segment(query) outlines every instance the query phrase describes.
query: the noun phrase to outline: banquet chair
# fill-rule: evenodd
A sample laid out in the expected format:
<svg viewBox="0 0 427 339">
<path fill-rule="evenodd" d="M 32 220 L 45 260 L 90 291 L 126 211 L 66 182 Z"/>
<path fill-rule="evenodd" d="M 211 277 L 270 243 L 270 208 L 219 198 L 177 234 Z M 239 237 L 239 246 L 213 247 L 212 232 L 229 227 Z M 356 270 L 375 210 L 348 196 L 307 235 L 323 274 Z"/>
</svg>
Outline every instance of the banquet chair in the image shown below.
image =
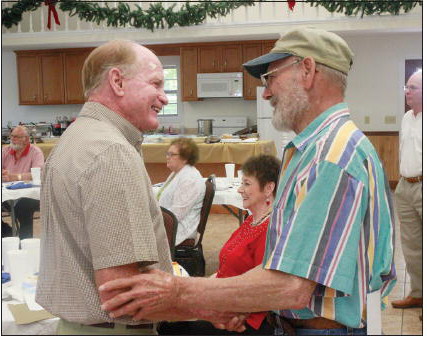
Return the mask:
<svg viewBox="0 0 427 339">
<path fill-rule="evenodd" d="M 186 269 L 190 276 L 205 276 L 205 261 L 203 253 L 202 242 L 208 218 L 211 208 L 215 193 L 215 175 L 211 174 L 207 179 L 205 183 L 206 189 L 201 210 L 200 221 L 197 228 L 198 235 L 197 239 L 187 239 L 175 247 L 175 260 Z"/>
<path fill-rule="evenodd" d="M 173 212 L 163 207 L 161 207 L 162 217 L 163 215 L 164 224 L 167 236 L 170 249 L 171 257 L 172 261 L 176 260 L 175 259 L 175 242 L 178 224 L 178 221 L 176 217 Z"/>
</svg>

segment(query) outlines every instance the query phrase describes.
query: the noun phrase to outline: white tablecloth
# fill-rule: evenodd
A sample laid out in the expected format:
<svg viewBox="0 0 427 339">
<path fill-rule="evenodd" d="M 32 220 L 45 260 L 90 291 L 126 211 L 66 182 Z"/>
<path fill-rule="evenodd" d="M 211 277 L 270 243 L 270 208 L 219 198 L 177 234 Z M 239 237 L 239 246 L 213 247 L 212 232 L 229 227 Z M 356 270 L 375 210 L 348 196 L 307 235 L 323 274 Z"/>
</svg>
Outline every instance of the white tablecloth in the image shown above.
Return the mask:
<svg viewBox="0 0 427 339">
<path fill-rule="evenodd" d="M 5 188 L 5 186 L 8 186 L 12 183 L 2 183 L 2 202 L 9 200 L 15 200 L 21 198 L 30 198 L 39 200 L 40 198 L 40 188 L 39 186 L 30 188 L 18 189 L 13 190 Z"/>
<path fill-rule="evenodd" d="M 227 205 L 236 207 L 243 210 L 243 202 L 241 196 L 237 191 L 238 187 L 239 187 L 240 183 L 237 178 L 232 181 L 234 182 L 229 183 L 226 178 L 220 177 L 216 177 L 215 180 L 216 184 L 216 188 L 215 195 L 213 201 L 213 205 Z M 158 191 L 160 190 L 160 186 L 153 186 L 153 190 L 156 196 Z"/>
<path fill-rule="evenodd" d="M 217 188 L 214 197 L 213 204 L 220 205 L 229 205 L 234 206 L 240 209 L 243 209 L 242 200 L 241 196 L 237 191 L 237 189 L 240 184 L 236 178 L 232 184 L 228 184 L 226 178 L 216 177 L 216 184 Z M 2 202 L 9 200 L 15 200 L 23 197 L 35 199 L 40 199 L 40 187 L 35 187 L 23 189 L 11 190 L 4 187 L 10 184 L 2 184 Z M 153 187 L 155 193 L 159 188 L 157 187 Z"/>
<path fill-rule="evenodd" d="M 236 207 L 240 209 L 244 209 L 243 207 L 243 203 L 241 195 L 237 191 L 238 187 L 240 186 L 240 182 L 236 177 L 230 185 L 227 178 L 218 177 L 214 180 L 216 180 L 216 189 L 213 204 L 218 205 L 228 205 Z"/>
</svg>

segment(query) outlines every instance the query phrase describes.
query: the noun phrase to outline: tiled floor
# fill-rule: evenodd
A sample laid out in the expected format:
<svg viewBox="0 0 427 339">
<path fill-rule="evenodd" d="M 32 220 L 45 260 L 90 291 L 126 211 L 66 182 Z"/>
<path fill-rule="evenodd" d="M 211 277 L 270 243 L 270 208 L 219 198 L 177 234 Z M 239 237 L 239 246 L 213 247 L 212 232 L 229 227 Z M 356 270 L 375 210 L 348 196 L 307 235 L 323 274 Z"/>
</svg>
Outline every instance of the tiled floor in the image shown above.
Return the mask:
<svg viewBox="0 0 427 339">
<path fill-rule="evenodd" d="M 224 243 L 238 226 L 238 220 L 229 214 L 210 214 L 203 241 L 203 245 L 206 262 L 206 276 L 215 272 L 218 265 L 218 252 Z M 403 310 L 393 309 L 390 304 L 382 314 L 382 330 L 385 335 L 422 335 L 422 323 L 418 317 L 423 313 L 421 308 Z M 410 288 L 408 275 L 406 274 L 404 261 L 400 243 L 399 223 L 396 228 L 396 250 L 395 261 L 398 277 L 398 281 L 389 298 L 389 301 L 400 299 L 409 293 Z M 40 219 L 35 219 L 34 228 L 34 233 L 35 237 L 39 237 L 40 233 Z"/>
</svg>

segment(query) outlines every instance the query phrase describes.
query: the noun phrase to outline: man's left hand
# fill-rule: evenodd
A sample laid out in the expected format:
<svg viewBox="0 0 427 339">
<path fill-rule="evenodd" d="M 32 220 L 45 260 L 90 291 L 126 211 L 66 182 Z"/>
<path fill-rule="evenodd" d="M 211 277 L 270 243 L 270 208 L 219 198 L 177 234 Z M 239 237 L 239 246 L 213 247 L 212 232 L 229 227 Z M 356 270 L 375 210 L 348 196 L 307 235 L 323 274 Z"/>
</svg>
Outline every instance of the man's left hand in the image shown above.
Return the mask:
<svg viewBox="0 0 427 339">
<path fill-rule="evenodd" d="M 245 323 L 246 317 L 247 319 L 248 314 L 242 314 L 232 318 L 226 323 L 217 323 L 213 322 L 214 327 L 225 330 L 239 332 L 243 332 L 246 328 Z"/>
<path fill-rule="evenodd" d="M 140 318 L 146 318 L 145 314 L 156 313 L 162 313 L 178 304 L 178 288 L 174 276 L 165 272 L 155 269 L 130 277 L 113 280 L 103 284 L 99 288 L 100 291 L 111 291 L 119 289 L 125 289 L 128 291 L 118 294 L 102 304 L 102 309 L 109 312 L 110 317 L 115 318 L 125 315 L 134 315 L 136 311 L 140 310 L 135 317 Z M 143 313 L 140 311 L 142 307 Z"/>
</svg>

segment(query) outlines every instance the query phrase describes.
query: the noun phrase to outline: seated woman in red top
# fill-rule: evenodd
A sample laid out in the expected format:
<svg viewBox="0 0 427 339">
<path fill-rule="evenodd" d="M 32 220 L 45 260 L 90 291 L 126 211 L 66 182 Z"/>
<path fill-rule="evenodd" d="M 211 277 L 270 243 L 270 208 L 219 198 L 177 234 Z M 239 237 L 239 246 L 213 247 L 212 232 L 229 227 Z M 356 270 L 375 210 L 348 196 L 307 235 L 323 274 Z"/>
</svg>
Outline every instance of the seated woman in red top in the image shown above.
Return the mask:
<svg viewBox="0 0 427 339">
<path fill-rule="evenodd" d="M 243 200 L 243 207 L 251 212 L 240 227 L 234 232 L 222 248 L 219 254 L 219 267 L 217 272 L 211 277 L 222 278 L 240 275 L 261 264 L 264 254 L 267 228 L 269 223 L 272 206 L 276 191 L 276 185 L 280 170 L 280 161 L 276 158 L 267 154 L 249 158 L 242 166 L 243 177 L 241 185 L 238 190 Z M 210 323 L 205 321 L 162 323 L 158 330 L 160 335 L 274 335 L 274 330 L 266 321 L 266 312 L 251 313 L 246 320 L 246 330 L 240 333 L 217 329 Z"/>
</svg>

